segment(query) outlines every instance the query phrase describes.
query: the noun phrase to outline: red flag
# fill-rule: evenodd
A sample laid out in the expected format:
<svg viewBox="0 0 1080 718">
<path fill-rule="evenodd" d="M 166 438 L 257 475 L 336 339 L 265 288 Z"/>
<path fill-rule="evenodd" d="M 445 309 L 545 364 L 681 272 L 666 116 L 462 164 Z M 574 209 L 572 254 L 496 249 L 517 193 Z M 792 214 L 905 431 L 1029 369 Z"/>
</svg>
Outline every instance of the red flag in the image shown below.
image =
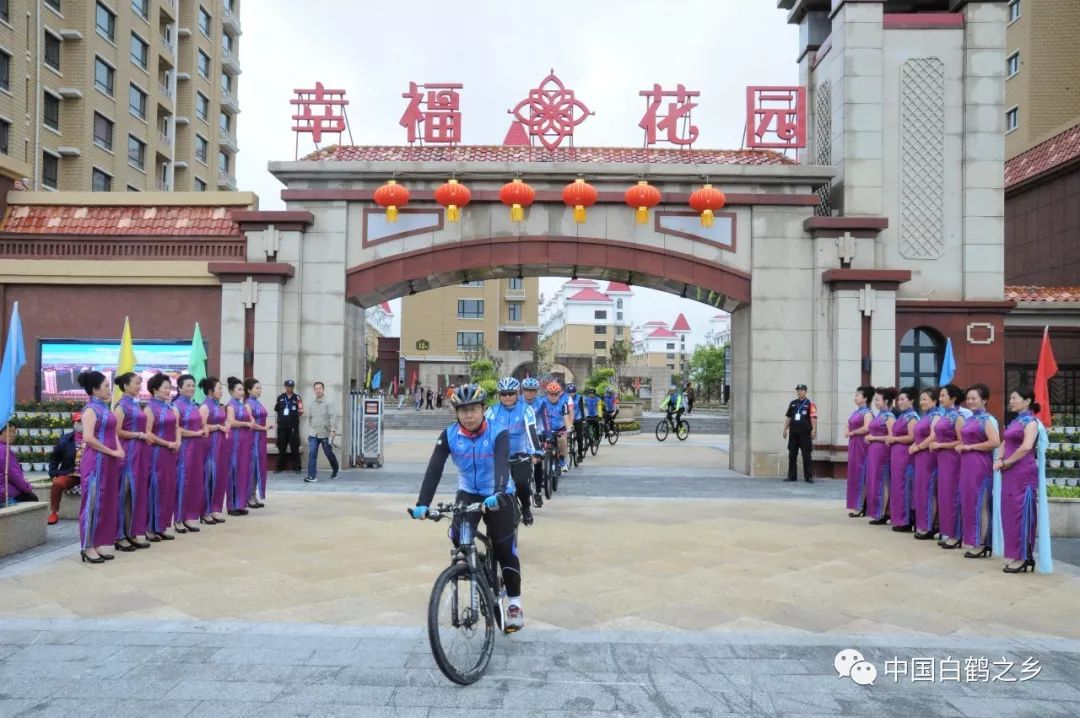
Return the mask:
<svg viewBox="0 0 1080 718">
<path fill-rule="evenodd" d="M 396 395 L 397 393 L 397 382 L 396 377 L 392 377 L 391 395 Z"/>
<path fill-rule="evenodd" d="M 414 371 L 412 377 L 412 385 L 414 389 L 415 389 L 417 381 L 417 370 L 414 369 Z"/>
<path fill-rule="evenodd" d="M 1050 379 L 1058 373 L 1058 367 L 1053 354 L 1048 334 L 1048 327 L 1045 327 L 1039 355 L 1034 388 L 1035 400 L 1041 407 L 1036 417 L 1047 427 L 1051 426 L 1051 416 L 1049 390 L 1048 384 Z"/>
</svg>

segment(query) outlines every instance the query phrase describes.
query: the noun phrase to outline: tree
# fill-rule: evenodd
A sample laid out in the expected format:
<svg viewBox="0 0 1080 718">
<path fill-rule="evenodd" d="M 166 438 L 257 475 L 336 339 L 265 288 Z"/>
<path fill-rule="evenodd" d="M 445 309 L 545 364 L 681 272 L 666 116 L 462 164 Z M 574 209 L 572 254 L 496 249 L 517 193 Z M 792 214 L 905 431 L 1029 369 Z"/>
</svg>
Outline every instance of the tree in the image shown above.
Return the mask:
<svg viewBox="0 0 1080 718">
<path fill-rule="evenodd" d="M 690 377 L 704 393 L 706 398 L 722 395 L 724 375 L 724 348 L 716 346 L 698 346 L 691 357 L 690 362 Z"/>
<path fill-rule="evenodd" d="M 622 368 L 625 364 L 632 352 L 632 347 L 629 341 L 625 339 L 619 339 L 614 342 L 609 350 L 611 366 L 615 369 L 616 375 L 620 373 Z"/>
<path fill-rule="evenodd" d="M 551 337 L 537 340 L 532 351 L 532 375 L 538 377 L 545 375 L 549 370 L 548 359 L 551 353 L 552 343 Z"/>
<path fill-rule="evenodd" d="M 471 361 L 469 365 L 470 377 L 472 382 L 480 385 L 484 389 L 488 396 L 488 405 L 494 403 L 497 399 L 496 395 L 497 383 L 497 366 L 493 360 L 486 358 L 482 358 Z"/>
<path fill-rule="evenodd" d="M 594 389 L 599 393 L 603 393 L 607 386 L 613 383 L 613 379 L 615 375 L 615 371 L 610 368 L 598 368 L 592 372 L 586 383 L 586 388 L 590 388 Z"/>
</svg>

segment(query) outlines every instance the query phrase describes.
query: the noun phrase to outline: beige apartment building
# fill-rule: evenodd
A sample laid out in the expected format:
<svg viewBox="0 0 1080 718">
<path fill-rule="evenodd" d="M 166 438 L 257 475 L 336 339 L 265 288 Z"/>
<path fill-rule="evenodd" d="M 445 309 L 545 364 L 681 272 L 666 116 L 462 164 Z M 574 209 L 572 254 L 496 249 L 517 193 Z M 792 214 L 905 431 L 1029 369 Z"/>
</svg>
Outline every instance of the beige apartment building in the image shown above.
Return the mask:
<svg viewBox="0 0 1080 718">
<path fill-rule="evenodd" d="M 557 292 L 545 302 L 542 310 L 541 335 L 549 343 L 555 362 L 570 359 L 585 360 L 591 364 L 609 364 L 612 345 L 619 341 L 631 341 L 630 304 L 634 291 L 626 284 L 619 282 L 607 282 L 606 286 L 592 279 L 572 279 L 563 283 Z"/>
<path fill-rule="evenodd" d="M 1014 157 L 1077 123 L 1080 111 L 1080 0 L 1012 0 L 1008 3 L 1009 23 L 1006 28 L 1006 160 Z"/>
<path fill-rule="evenodd" d="M 23 164 L 30 189 L 73 191 L 208 191 L 236 189 L 235 172 L 238 102 L 240 0 L 0 0 L 0 151 Z"/>
<path fill-rule="evenodd" d="M 532 360 L 538 333 L 538 277 L 473 281 L 406 296 L 402 300 L 400 356 L 405 359 L 405 382 L 412 387 L 414 375 L 423 385 L 443 388 L 449 383 L 457 383 L 468 377 L 468 360 L 488 353 L 501 361 L 500 374 L 524 377 Z"/>
</svg>

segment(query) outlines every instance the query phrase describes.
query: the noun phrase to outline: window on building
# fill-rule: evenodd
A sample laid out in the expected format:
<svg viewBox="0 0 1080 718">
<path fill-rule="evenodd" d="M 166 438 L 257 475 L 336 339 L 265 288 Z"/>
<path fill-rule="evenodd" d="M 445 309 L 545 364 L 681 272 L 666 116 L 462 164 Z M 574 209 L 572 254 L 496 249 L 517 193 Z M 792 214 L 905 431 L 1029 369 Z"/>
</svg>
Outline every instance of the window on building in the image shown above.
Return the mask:
<svg viewBox="0 0 1080 718">
<path fill-rule="evenodd" d="M 1011 0 L 1008 4 L 1008 20 L 1011 22 L 1019 18 L 1021 14 L 1021 0 Z"/>
<path fill-rule="evenodd" d="M 508 304 L 508 320 L 510 321 L 517 322 L 522 320 L 522 306 L 520 303 Z"/>
<path fill-rule="evenodd" d="M 666 355 L 666 359 L 671 360 L 673 360 L 675 357 L 676 356 L 672 353 L 667 353 Z"/>
<path fill-rule="evenodd" d="M 667 369 L 672 370 L 674 369 L 674 364 L 667 364 L 666 367 Z"/>
<path fill-rule="evenodd" d="M 145 169 L 145 158 L 146 144 L 134 136 L 129 135 L 128 148 L 128 160 L 129 164 L 141 170 Z"/>
<path fill-rule="evenodd" d="M 607 331 L 607 327 L 604 325 L 594 325 L 594 335 L 606 335 Z"/>
<path fill-rule="evenodd" d="M 666 344 L 666 349 L 669 350 L 674 350 L 675 346 L 674 342 L 672 342 Z"/>
<path fill-rule="evenodd" d="M 10 122 L 0 119 L 0 154 L 9 155 Z"/>
<path fill-rule="evenodd" d="M 619 297 L 616 301 L 616 308 L 621 310 L 622 308 L 623 310 L 623 299 Z"/>
<path fill-rule="evenodd" d="M 483 332 L 457 332 L 457 341 L 456 343 L 458 351 L 471 351 L 479 349 L 484 346 Z"/>
<path fill-rule="evenodd" d="M 96 6 L 96 29 L 99 35 L 105 38 L 111 42 L 115 41 L 115 31 L 116 15 L 107 7 L 99 1 Z"/>
<path fill-rule="evenodd" d="M 114 78 L 115 70 L 99 57 L 95 57 L 95 87 L 109 96 L 113 96 L 114 90 Z"/>
<path fill-rule="evenodd" d="M 482 280 L 475 281 L 463 282 L 458 286 L 467 287 L 484 287 L 484 281 Z"/>
<path fill-rule="evenodd" d="M 221 45 L 224 53 L 229 54 L 232 52 L 234 45 L 234 38 L 226 32 L 222 32 L 222 41 Z"/>
<path fill-rule="evenodd" d="M 58 12 L 62 12 L 62 5 L 61 0 L 45 0 L 46 4 L 47 5 Z"/>
<path fill-rule="evenodd" d="M 231 116 L 224 112 L 220 112 L 219 115 L 219 129 L 220 133 L 226 136 L 230 134 L 231 128 Z"/>
<path fill-rule="evenodd" d="M 594 350 L 606 350 L 607 346 L 606 341 L 602 340 L 594 341 Z"/>
<path fill-rule="evenodd" d="M 112 181 L 112 177 L 101 170 L 94 168 L 92 171 L 92 191 L 99 192 L 106 192 L 111 191 Z"/>
<path fill-rule="evenodd" d="M 47 92 L 45 92 L 43 102 L 43 119 L 45 126 L 58 131 L 60 130 L 60 98 Z"/>
<path fill-rule="evenodd" d="M 140 119 L 146 120 L 147 100 L 147 94 L 133 84 L 129 88 L 129 110 L 131 114 Z"/>
<path fill-rule="evenodd" d="M 198 14 L 198 26 L 203 35 L 209 38 L 211 34 L 212 18 L 209 12 L 204 7 L 200 6 Z"/>
<path fill-rule="evenodd" d="M 210 57 L 203 51 L 199 49 L 197 57 L 197 71 L 203 78 L 209 80 L 211 61 Z"/>
<path fill-rule="evenodd" d="M 134 33 L 131 34 L 130 53 L 131 61 L 143 69 L 148 69 L 149 45 L 143 39 Z"/>
<path fill-rule="evenodd" d="M 616 313 L 616 320 L 621 322 L 622 321 L 623 321 L 624 314 L 621 310 Z"/>
<path fill-rule="evenodd" d="M 10 69 L 11 55 L 4 51 L 0 51 L 0 89 L 10 91 Z"/>
<path fill-rule="evenodd" d="M 134 11 L 144 19 L 148 19 L 149 15 L 149 0 L 132 0 L 132 7 Z"/>
<path fill-rule="evenodd" d="M 594 320 L 607 320 L 607 310 L 594 310 Z"/>
<path fill-rule="evenodd" d="M 511 351 L 517 351 L 521 350 L 522 344 L 522 334 L 512 333 L 507 335 L 506 340 L 507 346 L 506 348 Z"/>
<path fill-rule="evenodd" d="M 1020 53 L 1017 51 L 1008 56 L 1006 60 L 1007 68 L 1007 77 L 1011 77 L 1018 73 L 1020 66 Z"/>
<path fill-rule="evenodd" d="M 925 328 L 918 328 L 907 331 L 901 340 L 899 351 L 899 386 L 914 386 L 917 390 L 936 385 L 940 375 L 940 369 L 943 352 L 943 343 L 937 333 Z"/>
<path fill-rule="evenodd" d="M 484 300 L 468 299 L 459 299 L 457 303 L 457 317 L 460 319 L 479 319 L 484 317 Z"/>
<path fill-rule="evenodd" d="M 618 338 L 623 336 L 623 327 L 621 326 L 616 326 L 615 329 L 615 334 Z"/>
<path fill-rule="evenodd" d="M 9 0 L 0 0 L 0 20 L 3 20 L 5 22 L 10 22 L 10 15 Z"/>
<path fill-rule="evenodd" d="M 194 179 L 194 191 L 199 192 L 207 192 L 207 182 L 200 178 L 196 177 Z"/>
<path fill-rule="evenodd" d="M 224 3 L 227 10 L 231 12 L 235 12 L 235 0 L 224 0 Z"/>
<path fill-rule="evenodd" d="M 208 155 L 208 143 L 207 139 L 199 135 L 196 135 L 195 142 L 195 155 L 197 160 L 205 164 L 207 163 Z"/>
<path fill-rule="evenodd" d="M 524 289 L 524 279 L 519 277 L 509 278 L 509 283 L 508 288 L 514 290 L 520 290 Z"/>
<path fill-rule="evenodd" d="M 205 95 L 200 92 L 197 92 L 195 106 L 196 114 L 198 118 L 205 121 L 208 120 L 210 101 Z"/>
<path fill-rule="evenodd" d="M 230 174 L 230 164 L 231 166 L 230 156 L 225 152 L 219 150 L 219 171 L 226 174 Z"/>
<path fill-rule="evenodd" d="M 61 70 L 61 39 L 45 30 L 44 39 L 44 61 L 46 65 L 57 71 Z"/>
<path fill-rule="evenodd" d="M 99 113 L 94 113 L 93 134 L 93 139 L 94 143 L 103 148 L 108 150 L 112 150 L 113 140 L 113 122 Z"/>
<path fill-rule="evenodd" d="M 42 163 L 42 184 L 46 187 L 54 189 L 58 188 L 59 158 L 48 152 L 43 152 Z"/>
<path fill-rule="evenodd" d="M 220 87 L 223 92 L 227 94 L 232 94 L 232 77 L 226 73 L 222 73 L 220 77 Z"/>
<path fill-rule="evenodd" d="M 1018 125 L 1018 108 L 1015 107 L 1010 109 L 1006 113 L 1006 132 L 1011 131 L 1016 129 Z"/>
</svg>

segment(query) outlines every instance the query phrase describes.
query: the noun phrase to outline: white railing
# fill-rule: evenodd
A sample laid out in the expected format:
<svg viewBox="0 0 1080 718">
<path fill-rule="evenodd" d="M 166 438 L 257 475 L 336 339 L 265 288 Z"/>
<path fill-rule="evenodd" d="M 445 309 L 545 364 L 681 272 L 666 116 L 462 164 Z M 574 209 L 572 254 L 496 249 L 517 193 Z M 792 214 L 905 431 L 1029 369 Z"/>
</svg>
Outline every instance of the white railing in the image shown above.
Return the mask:
<svg viewBox="0 0 1080 718">
<path fill-rule="evenodd" d="M 173 96 L 173 92 L 171 88 L 168 84 L 159 82 L 159 88 L 164 95 L 170 98 L 174 97 Z"/>
</svg>

